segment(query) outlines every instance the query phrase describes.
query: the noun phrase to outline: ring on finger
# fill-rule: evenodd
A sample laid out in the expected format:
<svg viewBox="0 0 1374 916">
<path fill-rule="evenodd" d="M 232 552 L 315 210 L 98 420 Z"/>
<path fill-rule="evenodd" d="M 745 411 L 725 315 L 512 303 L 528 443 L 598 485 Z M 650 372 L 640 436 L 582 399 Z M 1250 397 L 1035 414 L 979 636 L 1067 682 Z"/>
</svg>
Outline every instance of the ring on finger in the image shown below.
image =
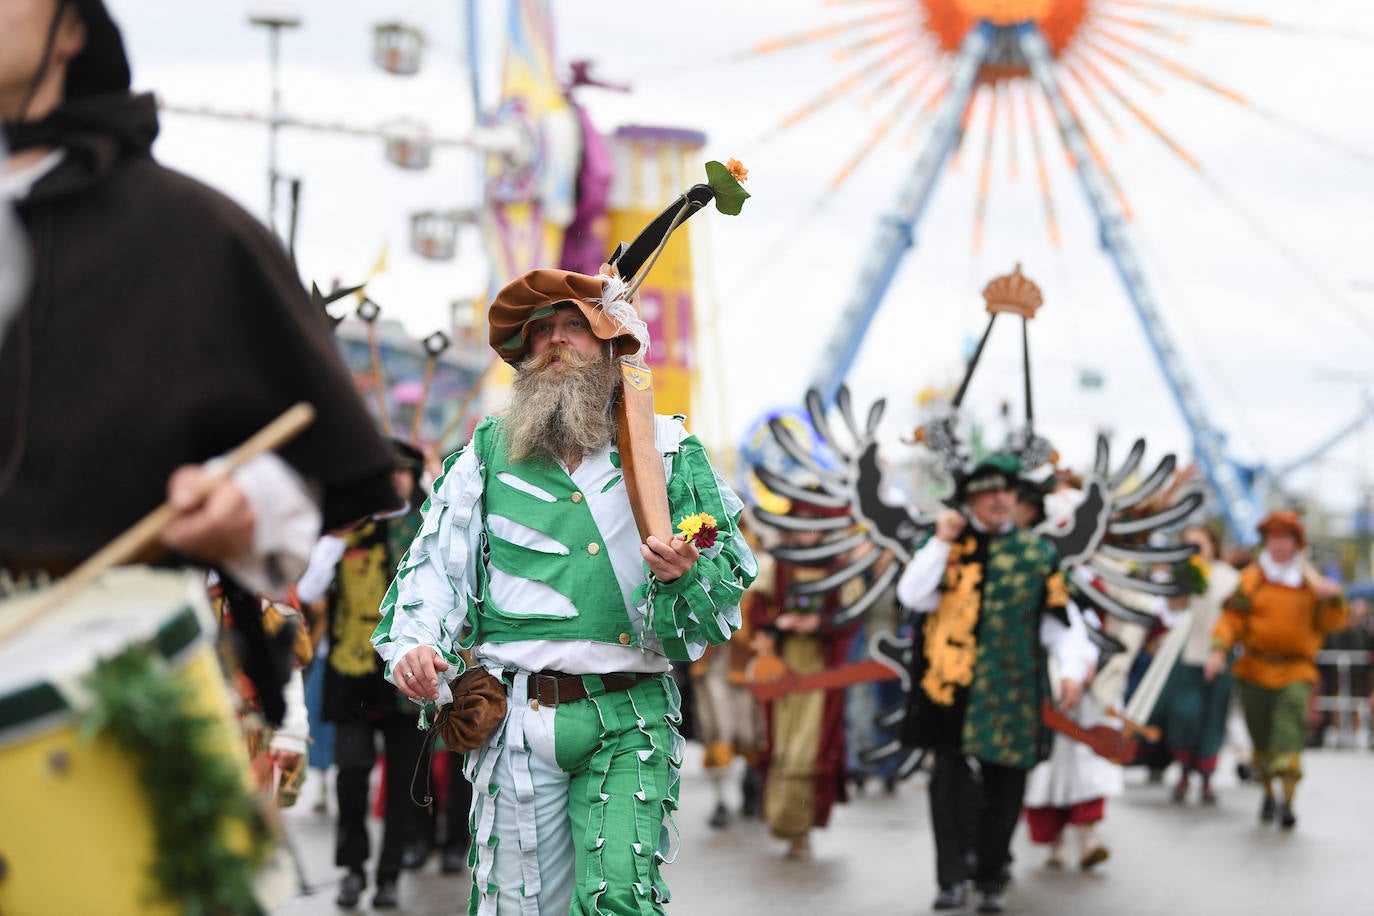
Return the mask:
<svg viewBox="0 0 1374 916">
<path fill-rule="evenodd" d="M 410 679 L 414 677 L 414 673 L 409 671 L 404 673 L 404 677 L 407 679 Z"/>
</svg>

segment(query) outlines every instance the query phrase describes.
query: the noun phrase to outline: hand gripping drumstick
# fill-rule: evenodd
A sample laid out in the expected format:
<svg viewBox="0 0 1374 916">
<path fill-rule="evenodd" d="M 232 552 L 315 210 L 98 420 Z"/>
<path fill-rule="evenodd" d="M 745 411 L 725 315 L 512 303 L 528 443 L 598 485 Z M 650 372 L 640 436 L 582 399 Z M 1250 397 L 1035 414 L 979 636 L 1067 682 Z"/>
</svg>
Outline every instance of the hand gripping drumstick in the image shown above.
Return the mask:
<svg viewBox="0 0 1374 916">
<path fill-rule="evenodd" d="M 0 643 L 71 598 L 106 570 L 129 561 L 154 542 L 164 529 L 181 512 L 169 502 L 164 502 L 75 569 L 54 586 L 47 596 L 10 620 L 0 622 Z M 276 449 L 290 441 L 313 422 L 316 412 L 310 404 L 300 401 L 232 451 L 205 476 L 196 497 L 202 499 L 246 462 L 262 453 Z"/>
</svg>

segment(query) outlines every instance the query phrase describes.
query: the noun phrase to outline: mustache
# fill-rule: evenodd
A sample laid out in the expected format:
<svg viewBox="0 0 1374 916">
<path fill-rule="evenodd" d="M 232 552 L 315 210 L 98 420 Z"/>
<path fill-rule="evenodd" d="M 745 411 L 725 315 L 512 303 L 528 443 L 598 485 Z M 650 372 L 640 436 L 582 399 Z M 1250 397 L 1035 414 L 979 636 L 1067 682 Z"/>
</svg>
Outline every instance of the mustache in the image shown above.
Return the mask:
<svg viewBox="0 0 1374 916">
<path fill-rule="evenodd" d="M 565 365 L 574 370 L 588 369 L 604 363 L 604 358 L 601 354 L 589 355 L 567 346 L 552 346 L 538 354 L 527 358 L 522 366 L 522 370 L 527 373 L 538 372 L 556 363 Z"/>
</svg>

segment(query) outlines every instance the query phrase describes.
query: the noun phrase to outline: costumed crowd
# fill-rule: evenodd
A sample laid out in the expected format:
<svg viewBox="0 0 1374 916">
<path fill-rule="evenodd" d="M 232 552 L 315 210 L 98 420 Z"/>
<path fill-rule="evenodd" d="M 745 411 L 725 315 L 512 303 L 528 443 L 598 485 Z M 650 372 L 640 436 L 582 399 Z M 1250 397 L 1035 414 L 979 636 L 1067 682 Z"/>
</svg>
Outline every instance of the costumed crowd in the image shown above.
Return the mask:
<svg viewBox="0 0 1374 916">
<path fill-rule="evenodd" d="M 25 780 L 4 788 L 0 911 L 266 913 L 299 883 L 274 810 L 302 798 L 335 816 L 336 905 L 393 908 L 404 902 L 404 874 L 431 861 L 455 877 L 451 907 L 477 914 L 661 914 L 670 895 L 660 867 L 678 857 L 677 812 L 689 737 L 698 740 L 714 803 L 694 816 L 723 831 L 742 818 L 762 818 L 787 860 L 810 860 L 812 838 L 854 791 L 926 773 L 934 844 L 933 908 L 1002 912 L 1013 873 L 1011 841 L 1022 817 L 1050 867 L 1097 868 L 1111 856 L 1103 823 L 1125 767 L 1155 754 L 1178 764 L 1172 799 L 1216 803 L 1213 779 L 1238 699 L 1263 821 L 1294 829 L 1317 649 L 1346 619 L 1340 585 L 1312 571 L 1300 518 L 1276 511 L 1260 524 L 1261 550 L 1236 571 L 1210 528 L 1197 524 L 1174 537 L 1195 508 L 1171 488 L 1144 494 L 1110 536 L 1086 530 L 1113 510 L 1100 485 L 1058 469 L 1023 446 L 952 466 L 953 492 L 936 516 L 906 511 L 900 535 L 887 538 L 872 505 L 827 491 L 824 473 L 778 484 L 785 511 L 748 510 L 679 417 L 654 414 L 644 359 L 651 344 L 634 290 L 689 205 L 595 275 L 537 268 L 504 284 L 487 310 L 490 348 L 514 373 L 509 399 L 455 454 L 428 459 L 417 443 L 382 437 L 337 353 L 329 322 L 278 240 L 234 203 L 152 158 L 158 111 L 152 95 L 133 95 L 121 35 L 100 0 L 0 2 L 0 102 L 7 152 L 2 185 L 24 231 L 7 234 L 3 263 L 29 277 L 0 312 L 0 744 L 24 755 Z M 254 435 L 300 401 L 311 419 L 265 444 Z M 73 837 L 91 833 L 81 861 L 100 881 L 63 878 Z M 43 802 L 90 780 L 63 824 Z M 102 812 L 106 799 L 145 799 L 147 817 Z"/>
</svg>

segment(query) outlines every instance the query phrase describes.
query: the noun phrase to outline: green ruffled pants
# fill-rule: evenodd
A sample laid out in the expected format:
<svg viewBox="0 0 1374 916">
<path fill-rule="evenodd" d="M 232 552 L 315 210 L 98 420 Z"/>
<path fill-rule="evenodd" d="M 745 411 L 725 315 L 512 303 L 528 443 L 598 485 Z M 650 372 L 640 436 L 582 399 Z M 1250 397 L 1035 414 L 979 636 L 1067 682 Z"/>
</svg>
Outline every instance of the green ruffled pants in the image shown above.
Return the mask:
<svg viewBox="0 0 1374 916">
<path fill-rule="evenodd" d="M 486 746 L 468 755 L 467 771 L 474 784 L 471 914 L 483 916 L 562 916 L 647 916 L 662 913 L 669 896 L 658 867 L 676 856 L 671 812 L 677 808 L 683 743 L 675 727 L 680 723 L 680 699 L 671 678 L 665 674 L 616 693 L 602 693 L 599 678 L 585 678 L 590 697 L 555 707 L 531 708 L 522 677 L 509 689 L 507 719 Z"/>
</svg>

